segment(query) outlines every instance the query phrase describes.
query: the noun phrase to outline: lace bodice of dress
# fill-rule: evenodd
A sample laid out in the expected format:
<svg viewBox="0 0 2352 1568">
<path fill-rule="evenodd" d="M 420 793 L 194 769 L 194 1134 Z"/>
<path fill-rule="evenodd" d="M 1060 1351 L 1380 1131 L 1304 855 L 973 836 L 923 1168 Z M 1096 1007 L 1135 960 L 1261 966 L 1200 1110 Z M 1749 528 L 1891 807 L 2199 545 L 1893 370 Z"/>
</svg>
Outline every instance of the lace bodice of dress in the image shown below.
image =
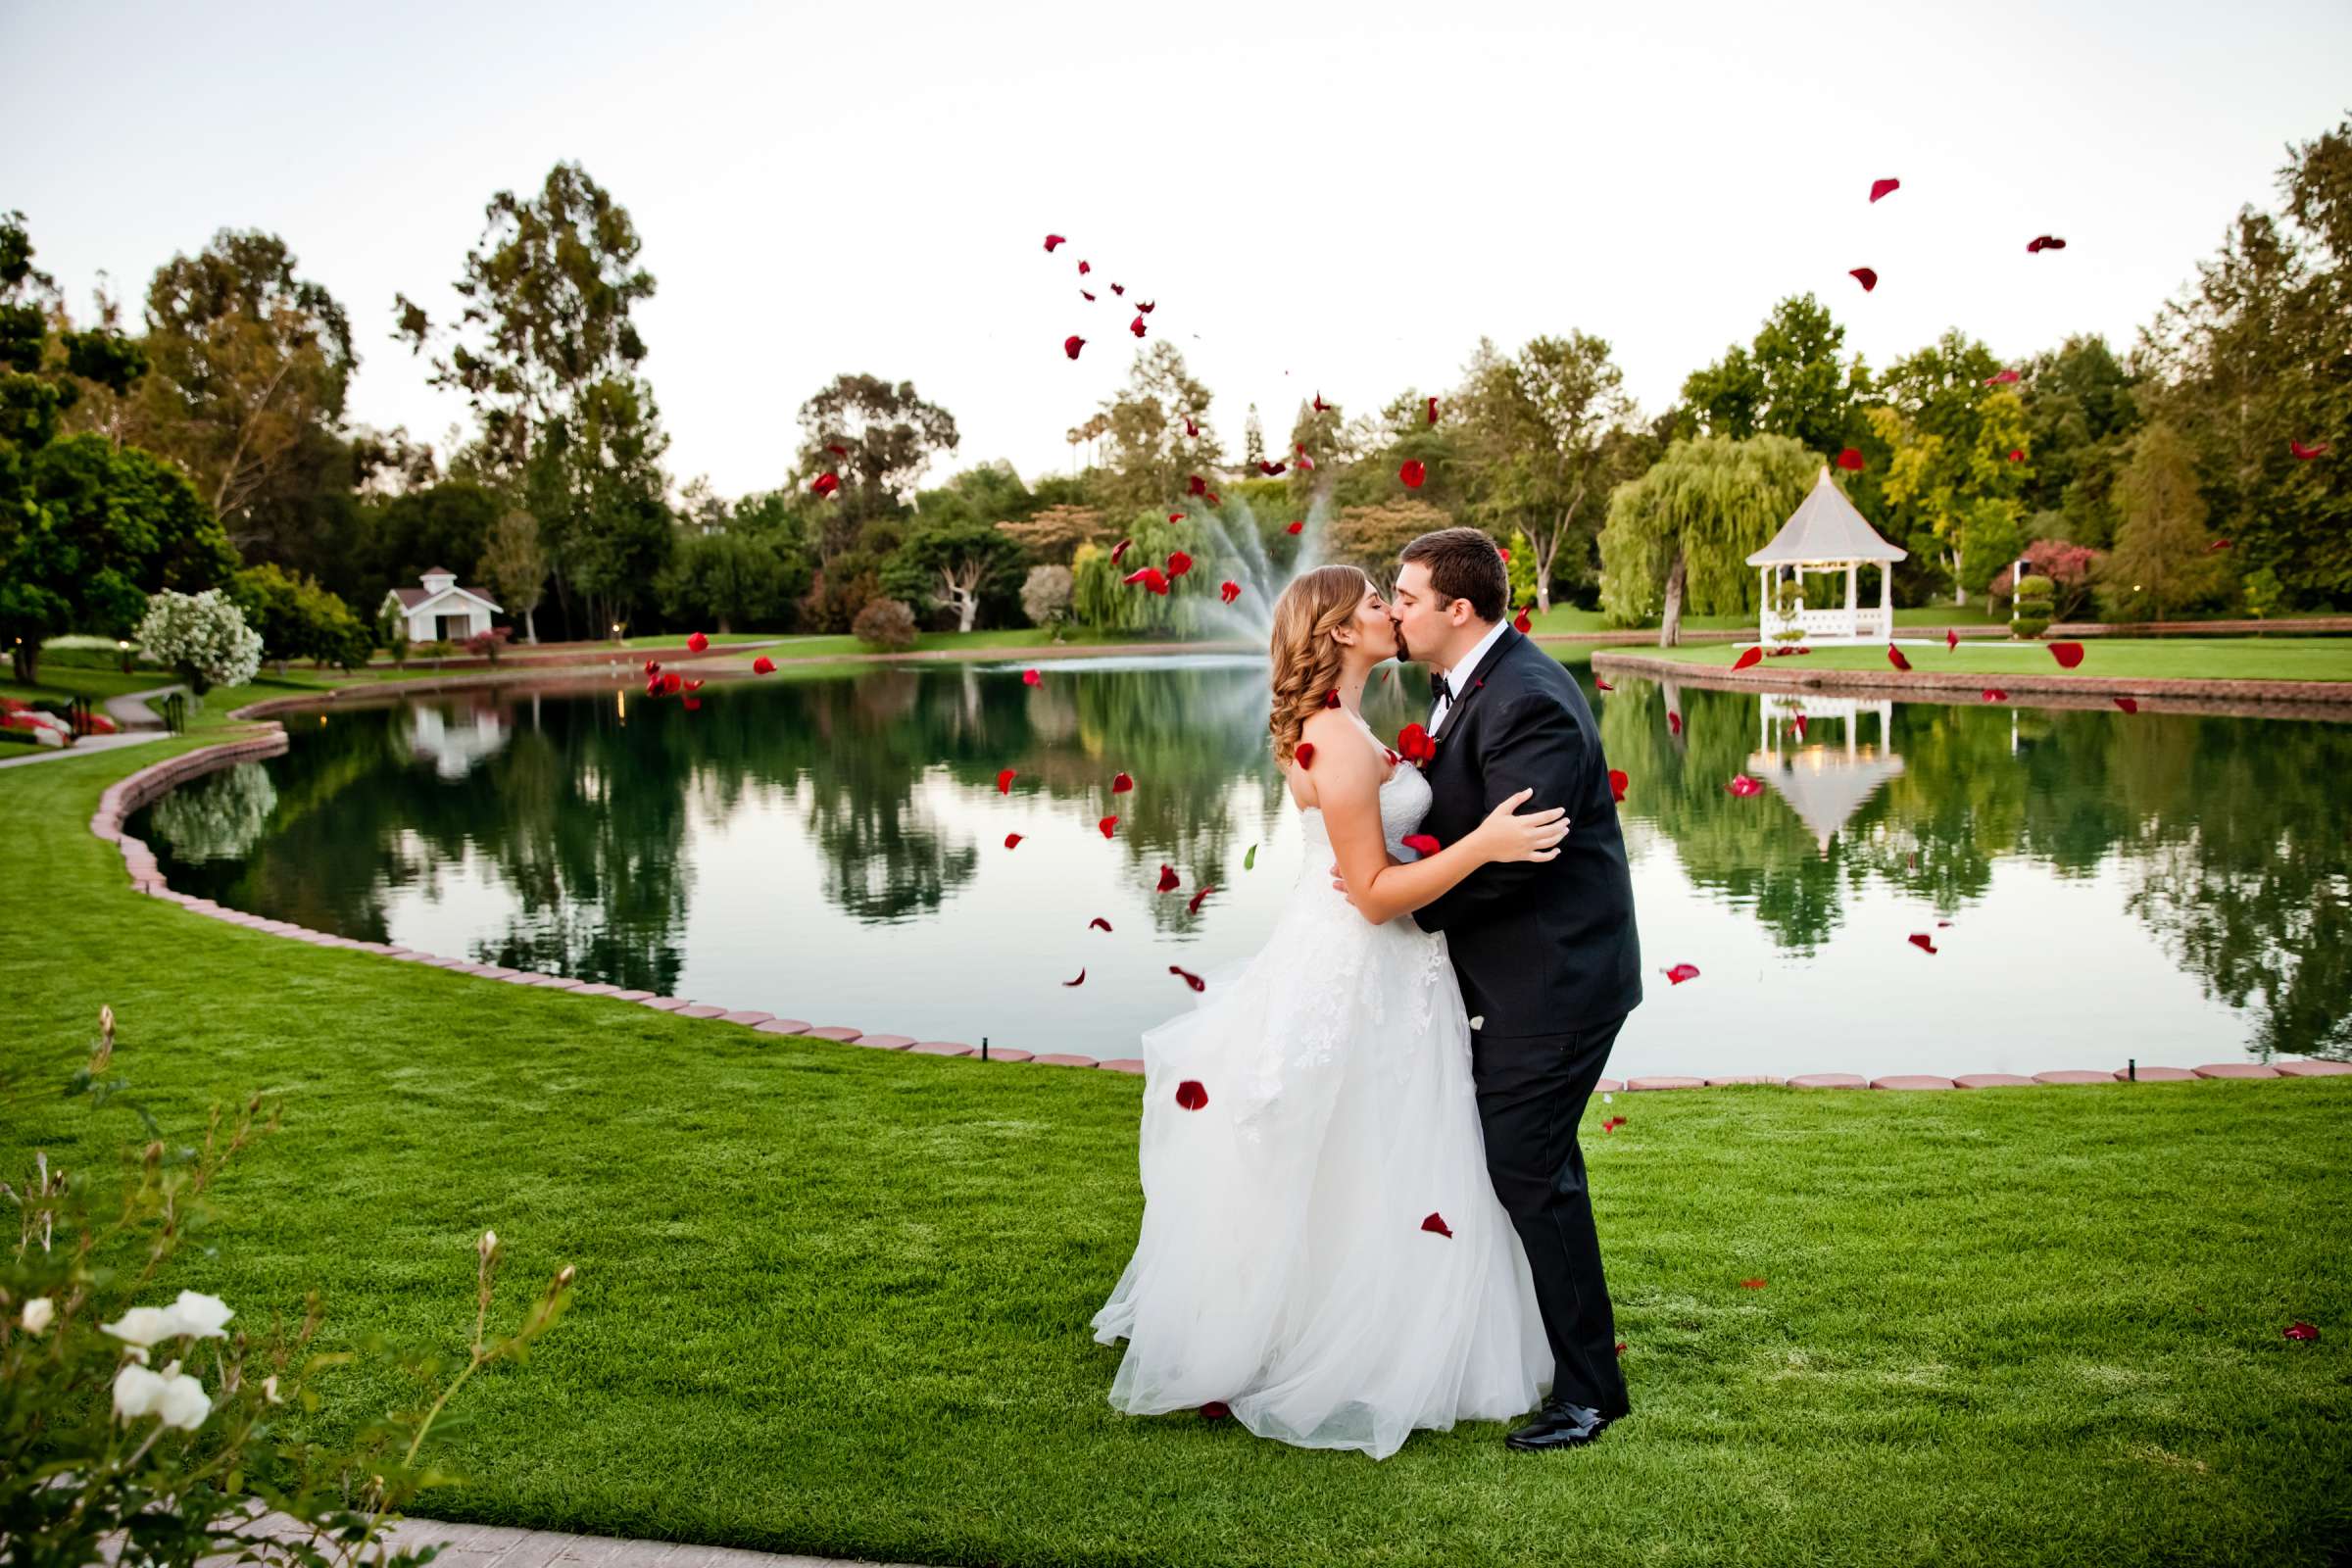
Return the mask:
<svg viewBox="0 0 2352 1568">
<path fill-rule="evenodd" d="M 1416 829 L 1427 814 L 1432 799 L 1431 788 L 1417 767 L 1399 762 L 1378 791 L 1384 840 L 1391 856 L 1401 862 L 1417 858 L 1405 850 L 1401 839 Z M 1330 840 L 1320 808 L 1304 808 L 1301 811 L 1309 850 L 1329 851 Z M 1320 879 L 1328 878 L 1327 863 L 1309 855 L 1307 869 Z"/>
</svg>

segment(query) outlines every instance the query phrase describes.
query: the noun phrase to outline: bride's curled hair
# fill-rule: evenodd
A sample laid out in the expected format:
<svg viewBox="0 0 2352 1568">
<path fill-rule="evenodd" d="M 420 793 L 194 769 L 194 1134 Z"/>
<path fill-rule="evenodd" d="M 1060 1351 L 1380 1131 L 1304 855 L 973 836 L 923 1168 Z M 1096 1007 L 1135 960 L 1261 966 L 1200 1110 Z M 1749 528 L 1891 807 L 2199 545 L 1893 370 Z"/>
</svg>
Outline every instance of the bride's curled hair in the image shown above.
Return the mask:
<svg viewBox="0 0 2352 1568">
<path fill-rule="evenodd" d="M 1271 640 L 1271 714 L 1269 724 L 1278 765 L 1290 764 L 1307 719 L 1327 706 L 1328 695 L 1338 688 L 1342 665 L 1342 647 L 1330 635 L 1352 618 L 1365 593 L 1375 586 L 1367 573 L 1353 565 L 1332 564 L 1297 576 L 1284 590 L 1274 608 Z"/>
</svg>

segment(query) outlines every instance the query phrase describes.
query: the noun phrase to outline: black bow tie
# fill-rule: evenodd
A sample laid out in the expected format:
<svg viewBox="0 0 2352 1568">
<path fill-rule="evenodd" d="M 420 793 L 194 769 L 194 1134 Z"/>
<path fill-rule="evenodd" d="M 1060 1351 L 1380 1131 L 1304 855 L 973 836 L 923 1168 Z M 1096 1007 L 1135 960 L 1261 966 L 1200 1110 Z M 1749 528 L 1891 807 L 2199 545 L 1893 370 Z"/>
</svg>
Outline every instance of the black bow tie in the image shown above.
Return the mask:
<svg viewBox="0 0 2352 1568">
<path fill-rule="evenodd" d="M 1433 671 L 1431 677 L 1434 696 L 1449 705 L 1454 701 L 1454 695 L 1446 675 L 1442 673 Z"/>
</svg>

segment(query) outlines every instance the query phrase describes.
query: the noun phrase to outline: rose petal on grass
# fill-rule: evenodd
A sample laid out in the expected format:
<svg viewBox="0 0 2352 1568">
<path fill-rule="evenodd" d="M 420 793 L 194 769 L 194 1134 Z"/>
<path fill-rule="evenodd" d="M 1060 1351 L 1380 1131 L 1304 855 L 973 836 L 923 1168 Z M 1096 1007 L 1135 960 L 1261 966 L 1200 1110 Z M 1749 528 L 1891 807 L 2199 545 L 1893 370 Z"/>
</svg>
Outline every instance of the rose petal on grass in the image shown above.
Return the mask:
<svg viewBox="0 0 2352 1568">
<path fill-rule="evenodd" d="M 2056 642 L 2048 645 L 2048 651 L 2061 667 L 2071 669 L 2078 667 L 2083 661 L 2084 647 L 2081 642 Z"/>
<path fill-rule="evenodd" d="M 2308 1322 L 2296 1321 L 2282 1331 L 2283 1338 L 2300 1343 L 2313 1343 L 2318 1341 L 2320 1334 L 2316 1327 Z"/>
<path fill-rule="evenodd" d="M 1740 654 L 1731 667 L 1735 672 L 1746 669 L 1760 662 L 1764 657 L 1764 650 L 1759 646 L 1753 646 Z"/>
<path fill-rule="evenodd" d="M 1742 1289 L 1758 1290 L 1766 1288 L 1768 1282 L 1762 1278 L 1747 1278 L 1739 1282 Z"/>
<path fill-rule="evenodd" d="M 1210 1401 L 1200 1406 L 1199 1412 L 1202 1418 L 1213 1421 L 1229 1419 L 1230 1415 L 1229 1406 L 1223 1401 Z"/>
</svg>

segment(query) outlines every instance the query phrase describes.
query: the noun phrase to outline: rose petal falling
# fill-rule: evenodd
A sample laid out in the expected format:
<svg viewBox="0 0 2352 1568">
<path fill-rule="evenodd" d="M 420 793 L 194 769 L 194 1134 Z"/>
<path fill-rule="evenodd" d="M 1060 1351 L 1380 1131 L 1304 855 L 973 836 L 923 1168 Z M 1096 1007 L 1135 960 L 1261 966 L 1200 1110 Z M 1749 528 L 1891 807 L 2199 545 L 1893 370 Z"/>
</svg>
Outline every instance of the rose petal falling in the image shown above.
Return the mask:
<svg viewBox="0 0 2352 1568">
<path fill-rule="evenodd" d="M 1114 281 L 1110 285 L 1112 292 L 1116 295 L 1124 296 L 1124 285 Z"/>
<path fill-rule="evenodd" d="M 1080 292 L 1083 299 L 1090 303 L 1096 302 L 1098 297 L 1093 293 L 1082 288 Z"/>
<path fill-rule="evenodd" d="M 1188 514 L 1179 512 L 1167 514 L 1167 521 L 1172 525 L 1184 522 Z"/>
<path fill-rule="evenodd" d="M 707 651 L 710 645 L 708 636 L 700 631 L 696 631 L 688 636 L 686 643 L 688 650 L 693 653 L 699 654 Z"/>
<path fill-rule="evenodd" d="M 1805 739 L 1808 721 L 1807 715 L 1801 712 L 1791 714 L 1793 726 L 1801 743 Z"/>
<path fill-rule="evenodd" d="M 1237 601 L 1242 591 L 1238 582 L 1227 580 L 1220 584 L 1220 598 L 1223 603 L 1230 605 Z"/>
<path fill-rule="evenodd" d="M 1982 691 L 1982 700 L 1986 703 L 2006 702 L 2008 695 L 2005 690 L 1994 688 L 1986 688 Z"/>
<path fill-rule="evenodd" d="M 1066 988 L 1081 986 L 1086 978 L 1087 970 L 1083 967 L 1074 979 L 1060 983 Z"/>
<path fill-rule="evenodd" d="M 1303 520 L 1294 520 L 1287 525 L 1286 532 L 1295 536 L 1300 534 L 1304 525 Z"/>
<path fill-rule="evenodd" d="M 1313 412 L 1319 413 L 1323 412 L 1329 407 L 1320 397 L 1319 390 L 1313 395 L 1312 405 Z"/>
<path fill-rule="evenodd" d="M 1040 671 L 1034 667 L 1024 669 L 1021 678 L 1025 686 L 1036 687 L 1042 683 L 1042 676 Z"/>
<path fill-rule="evenodd" d="M 1179 550 L 1171 553 L 1167 560 L 1167 575 L 1171 580 L 1187 574 L 1194 564 L 1193 558 L 1186 552 Z"/>
<path fill-rule="evenodd" d="M 2021 448 L 2011 448 L 2006 456 L 2009 463 L 2024 463 L 2026 455 Z"/>
<path fill-rule="evenodd" d="M 1407 460 L 1401 464 L 1398 472 L 1398 478 L 1408 489 L 1418 489 L 1424 482 L 1426 475 L 1425 465 L 1419 460 Z"/>
<path fill-rule="evenodd" d="M 1122 556 L 1134 543 L 1133 538 L 1123 538 L 1115 545 L 1110 553 L 1109 560 L 1114 566 L 1118 564 Z"/>
<path fill-rule="evenodd" d="M 1614 802 L 1621 803 L 1625 800 L 1626 791 L 1631 778 L 1624 770 L 1610 769 L 1607 776 Z"/>
<path fill-rule="evenodd" d="M 1443 1218 L 1441 1213 L 1433 1211 L 1421 1222 L 1420 1229 L 1424 1232 L 1435 1234 L 1448 1239 L 1452 1238 L 1453 1233 Z"/>
<path fill-rule="evenodd" d="M 1185 417 L 1186 430 L 1188 438 L 1199 438 L 1200 432 L 1197 422 L 1188 414 Z"/>
<path fill-rule="evenodd" d="M 1216 890 L 1214 885 L 1206 885 L 1201 888 L 1187 902 L 1187 914 L 1199 914 L 1201 904 Z"/>
<path fill-rule="evenodd" d="M 1873 180 L 1870 190 L 1869 201 L 1874 204 L 1884 197 L 1900 188 L 1900 179 L 1893 177 L 1885 177 Z"/>
<path fill-rule="evenodd" d="M 1695 965 L 1683 961 L 1663 970 L 1671 985 L 1676 986 L 1698 977 L 1700 972 Z"/>
<path fill-rule="evenodd" d="M 1085 275 L 1091 271 L 1091 264 L 1085 260 L 1081 260 L 1077 263 L 1079 275 Z"/>
<path fill-rule="evenodd" d="M 1230 1409 L 1224 1401 L 1210 1401 L 1200 1406 L 1199 1412 L 1202 1418 L 1209 1420 L 1222 1420 L 1230 1418 Z"/>
<path fill-rule="evenodd" d="M 1986 378 L 1984 384 L 1990 385 L 2016 383 L 2020 378 L 2020 372 L 2013 368 L 2004 368 Z"/>
<path fill-rule="evenodd" d="M 2113 699 L 2114 706 L 2127 714 L 2135 714 L 2139 710 L 2139 706 L 2136 700 L 2128 696 L 2118 696 Z"/>
<path fill-rule="evenodd" d="M 1003 846 L 1008 851 L 1015 849 L 1024 837 L 1023 833 L 1011 832 L 1006 834 Z"/>
<path fill-rule="evenodd" d="M 701 679 L 689 679 L 684 682 L 684 690 L 690 693 L 698 691 L 707 683 Z"/>
<path fill-rule="evenodd" d="M 1064 339 L 1063 348 L 1068 359 L 1075 361 L 1079 358 L 1086 341 L 1081 335 L 1072 334 Z"/>
<path fill-rule="evenodd" d="M 1858 449 L 1849 446 L 1841 449 L 1836 461 L 1839 467 L 1848 471 L 1860 471 L 1865 466 L 1865 459 Z"/>
<path fill-rule="evenodd" d="M 2232 548 L 2232 541 L 2226 539 L 2220 539 L 2215 541 L 2207 547 L 2207 553 L 2215 553 Z"/>
<path fill-rule="evenodd" d="M 1611 1134 L 1620 1127 L 1627 1124 L 1627 1118 L 1620 1116 L 1613 1116 L 1603 1121 L 1601 1130 L 1606 1134 Z"/>
<path fill-rule="evenodd" d="M 1099 916 L 1091 919 L 1089 923 L 1089 928 L 1094 929 L 1098 928 L 1106 933 L 1112 933 L 1113 927 L 1107 919 Z"/>
<path fill-rule="evenodd" d="M 1182 1108 L 1195 1111 L 1201 1109 L 1207 1104 L 1208 1099 L 1204 1086 L 1197 1080 L 1185 1080 L 1179 1084 L 1175 1092 L 1175 1102 Z"/>
<path fill-rule="evenodd" d="M 698 711 L 702 706 L 699 698 L 689 696 L 683 700 L 683 706 L 687 711 Z"/>
<path fill-rule="evenodd" d="M 1335 689 L 1327 692 L 1323 707 L 1328 710 L 1338 710 L 1344 705 L 1340 693 Z"/>
<path fill-rule="evenodd" d="M 675 671 L 666 671 L 662 677 L 663 689 L 666 694 L 674 695 L 681 691 L 683 684 L 683 676 Z"/>
<path fill-rule="evenodd" d="M 1524 635 L 1532 632 L 1532 619 L 1528 609 L 1522 608 L 1513 618 L 1512 624 L 1515 630 Z"/>
<path fill-rule="evenodd" d="M 1861 267 L 1849 270 L 1849 275 L 1853 276 L 1867 292 L 1875 290 L 1879 277 L 1874 269 L 1867 267 Z"/>
<path fill-rule="evenodd" d="M 1761 646 L 1751 646 L 1740 654 L 1731 667 L 1735 672 L 1746 669 L 1760 662 L 1764 657 L 1764 652 Z"/>
<path fill-rule="evenodd" d="M 1142 302 L 1138 301 L 1138 310 L 1142 313 L 1147 315 L 1152 313 L 1155 307 L 1155 302 Z"/>
<path fill-rule="evenodd" d="M 1171 866 L 1163 863 L 1160 867 L 1158 882 L 1155 891 L 1161 895 L 1177 889 L 1180 885 L 1180 877 Z"/>
<path fill-rule="evenodd" d="M 1422 832 L 1406 836 L 1400 841 L 1403 847 L 1412 850 L 1423 859 L 1439 854 L 1443 846 L 1436 837 Z"/>
<path fill-rule="evenodd" d="M 1129 327 L 1131 334 L 1140 339 L 1147 335 L 1147 325 L 1142 316 L 1138 314 L 1132 320 Z"/>
<path fill-rule="evenodd" d="M 1956 651 L 1958 640 L 1956 628 L 1947 628 L 1947 651 Z"/>
<path fill-rule="evenodd" d="M 1168 592 L 1169 579 L 1158 566 L 1146 566 L 1122 578 L 1122 582 L 1129 585 L 1141 585 L 1152 593 L 1163 595 Z"/>
<path fill-rule="evenodd" d="M 1120 820 L 1119 816 L 1115 814 L 1102 816 L 1099 821 L 1098 827 L 1102 837 L 1107 840 L 1113 837 Z"/>
<path fill-rule="evenodd" d="M 2290 438 L 2289 445 L 2291 454 L 2296 460 L 2309 461 L 2327 455 L 2331 449 L 2330 442 L 2324 440 L 2308 445 Z"/>
<path fill-rule="evenodd" d="M 2067 242 L 2063 238 L 2047 235 L 2041 235 L 2029 242 L 2027 249 L 2030 254 L 2037 254 L 2044 251 L 2064 250 Z"/>
<path fill-rule="evenodd" d="M 1203 499 L 1212 508 L 1217 508 L 1220 504 L 1219 498 L 1215 492 L 1211 491 L 1206 493 Z"/>
<path fill-rule="evenodd" d="M 660 673 L 662 668 L 660 662 L 649 658 L 644 663 L 644 672 L 650 678 Z"/>
<path fill-rule="evenodd" d="M 1044 247 L 1047 253 L 1051 253 L 1059 245 L 1066 242 L 1064 236 L 1053 232 L 1045 236 Z"/>
<path fill-rule="evenodd" d="M 1203 477 L 1198 474 L 1190 474 L 1188 478 L 1188 486 L 1187 493 L 1192 496 L 1200 497 L 1206 494 L 1206 483 Z"/>
<path fill-rule="evenodd" d="M 1682 734 L 1684 726 L 1683 718 L 1678 710 L 1670 710 L 1666 712 L 1671 735 L 1678 736 Z"/>
<path fill-rule="evenodd" d="M 1129 792 L 1134 788 L 1134 781 L 1129 773 L 1122 771 L 1115 774 L 1111 786 L 1111 791 L 1114 795 Z"/>
<path fill-rule="evenodd" d="M 1288 468 L 1288 463 L 1259 461 L 1258 465 L 1262 477 L 1276 477 L 1286 472 Z"/>
<path fill-rule="evenodd" d="M 2071 669 L 2078 667 L 2083 661 L 2084 647 L 2081 642 L 2056 642 L 2048 645 L 2048 651 L 2061 667 Z"/>
<path fill-rule="evenodd" d="M 1900 649 L 1890 643 L 1887 648 L 1887 659 L 1892 667 L 1899 671 L 1910 671 L 1913 667 Z"/>
<path fill-rule="evenodd" d="M 1595 676 L 1594 683 L 1597 690 L 1603 692 L 1613 692 L 1617 689 L 1613 685 L 1602 678 Z"/>
<path fill-rule="evenodd" d="M 1431 396 L 1426 399 L 1427 410 L 1426 422 L 1433 426 L 1439 422 L 1439 399 L 1435 396 Z"/>
<path fill-rule="evenodd" d="M 1169 965 L 1169 972 L 1183 980 L 1190 988 L 1197 992 L 1204 992 L 1206 983 L 1200 977 L 1175 965 Z"/>
<path fill-rule="evenodd" d="M 755 661 L 752 666 L 754 673 L 762 675 L 772 673 L 776 666 L 771 659 L 764 656 L 759 656 Z"/>
<path fill-rule="evenodd" d="M 826 450 L 833 455 L 846 458 L 850 455 L 850 450 L 844 445 L 837 443 L 828 443 Z"/>
<path fill-rule="evenodd" d="M 1511 559 L 1511 553 L 1506 547 L 1497 547 L 1497 556 L 1506 568 Z"/>
</svg>

